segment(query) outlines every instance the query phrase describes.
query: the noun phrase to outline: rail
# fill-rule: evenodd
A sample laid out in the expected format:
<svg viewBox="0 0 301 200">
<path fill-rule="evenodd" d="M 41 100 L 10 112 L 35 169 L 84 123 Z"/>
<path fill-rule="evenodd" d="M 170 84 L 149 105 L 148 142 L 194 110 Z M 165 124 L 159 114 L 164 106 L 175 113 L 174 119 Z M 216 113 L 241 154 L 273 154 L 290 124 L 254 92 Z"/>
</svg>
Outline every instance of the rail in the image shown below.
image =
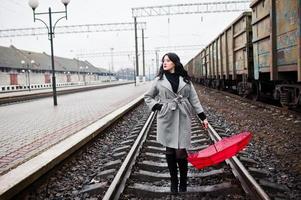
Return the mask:
<svg viewBox="0 0 301 200">
<path fill-rule="evenodd" d="M 243 165 L 238 159 L 235 155 L 231 158 L 226 160 L 226 162 L 232 169 L 233 174 L 235 175 L 240 182 L 244 190 L 251 199 L 258 200 L 270 200 L 270 198 L 256 181 L 249 173 L 247 170 Z M 209 123 L 208 131 L 211 138 L 215 142 L 219 141 L 222 139 Z"/>
<path fill-rule="evenodd" d="M 142 145 L 146 138 L 148 132 L 155 117 L 155 112 L 151 112 L 145 124 L 139 134 L 135 142 L 129 152 L 112 182 L 103 198 L 103 200 L 117 200 L 121 194 L 125 186 L 127 180 L 131 173 L 131 170 L 139 153 L 140 148 L 141 149 Z"/>
</svg>

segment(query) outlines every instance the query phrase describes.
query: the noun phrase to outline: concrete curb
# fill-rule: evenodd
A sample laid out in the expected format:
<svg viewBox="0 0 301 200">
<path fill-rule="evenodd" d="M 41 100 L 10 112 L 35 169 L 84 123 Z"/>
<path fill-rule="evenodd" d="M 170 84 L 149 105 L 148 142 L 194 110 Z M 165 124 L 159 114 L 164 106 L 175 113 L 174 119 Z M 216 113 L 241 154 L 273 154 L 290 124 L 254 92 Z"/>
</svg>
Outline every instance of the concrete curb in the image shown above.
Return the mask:
<svg viewBox="0 0 301 200">
<path fill-rule="evenodd" d="M 0 200 L 4 200 L 9 199 L 13 197 L 55 166 L 61 162 L 66 158 L 88 142 L 121 117 L 128 111 L 138 104 L 143 100 L 143 95 L 142 95 L 126 105 L 107 115 L 92 124 L 55 145 L 39 155 L 24 163 L 0 177 Z"/>
</svg>

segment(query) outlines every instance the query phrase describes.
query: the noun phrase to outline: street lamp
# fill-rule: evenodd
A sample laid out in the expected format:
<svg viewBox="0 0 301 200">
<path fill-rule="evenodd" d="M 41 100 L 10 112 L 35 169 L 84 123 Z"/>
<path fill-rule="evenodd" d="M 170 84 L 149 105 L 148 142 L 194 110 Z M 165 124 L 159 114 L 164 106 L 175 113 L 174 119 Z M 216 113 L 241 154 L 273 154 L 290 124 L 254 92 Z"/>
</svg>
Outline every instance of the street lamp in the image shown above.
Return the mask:
<svg viewBox="0 0 301 200">
<path fill-rule="evenodd" d="M 54 61 L 53 46 L 53 41 L 54 33 L 56 25 L 60 20 L 65 18 L 67 21 L 67 5 L 69 4 L 70 0 L 61 0 L 65 7 L 65 9 L 64 11 L 60 11 L 52 12 L 50 7 L 49 6 L 48 12 L 38 13 L 35 12 L 35 10 L 38 6 L 39 5 L 39 1 L 37 0 L 29 0 L 28 3 L 31 8 L 32 8 L 33 11 L 34 23 L 36 20 L 40 21 L 45 25 L 48 30 L 48 37 L 50 41 L 51 49 L 51 54 L 52 74 L 52 78 L 53 96 L 54 104 L 56 107 L 57 103 L 56 84 L 55 71 Z M 49 16 L 49 28 L 47 25 L 44 21 L 36 17 L 38 15 L 45 15 L 43 14 L 48 14 Z M 52 14 L 64 14 L 64 16 L 59 18 L 54 24 L 53 26 L 52 24 Z"/>
<path fill-rule="evenodd" d="M 30 80 L 30 74 L 29 63 L 27 63 L 23 60 L 22 59 L 21 63 L 24 68 L 26 65 L 27 68 L 28 69 L 23 71 L 25 72 L 26 70 L 27 73 L 26 80 L 26 84 L 27 82 L 27 78 L 28 80 L 28 90 L 31 91 Z M 32 67 L 35 62 L 34 60 L 31 60 L 31 65 Z"/>
</svg>

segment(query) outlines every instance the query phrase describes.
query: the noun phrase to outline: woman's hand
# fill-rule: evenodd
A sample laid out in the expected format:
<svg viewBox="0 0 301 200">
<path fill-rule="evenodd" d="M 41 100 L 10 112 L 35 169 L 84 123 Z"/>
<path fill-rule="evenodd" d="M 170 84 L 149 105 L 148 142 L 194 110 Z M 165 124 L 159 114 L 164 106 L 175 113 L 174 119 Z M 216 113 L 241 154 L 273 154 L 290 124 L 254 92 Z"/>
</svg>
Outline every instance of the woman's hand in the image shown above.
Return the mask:
<svg viewBox="0 0 301 200">
<path fill-rule="evenodd" d="M 160 111 L 162 108 L 163 104 L 160 104 L 158 103 L 154 105 L 152 109 L 152 111 L 156 111 L 156 110 Z"/>
<path fill-rule="evenodd" d="M 202 122 L 203 128 L 208 129 L 208 124 L 209 124 L 207 119 L 204 119 Z"/>
</svg>

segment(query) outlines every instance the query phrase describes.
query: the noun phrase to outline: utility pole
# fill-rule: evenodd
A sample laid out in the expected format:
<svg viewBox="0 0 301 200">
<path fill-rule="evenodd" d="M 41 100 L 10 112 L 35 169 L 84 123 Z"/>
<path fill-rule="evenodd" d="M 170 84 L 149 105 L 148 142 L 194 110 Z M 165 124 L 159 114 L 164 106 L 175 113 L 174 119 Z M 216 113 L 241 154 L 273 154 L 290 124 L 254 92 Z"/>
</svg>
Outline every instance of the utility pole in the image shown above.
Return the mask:
<svg viewBox="0 0 301 200">
<path fill-rule="evenodd" d="M 138 48 L 137 27 L 137 19 L 138 18 L 134 17 L 134 21 L 135 33 L 135 50 L 136 66 L 136 70 L 135 85 L 136 87 L 136 82 L 139 81 L 139 67 Z"/>
<path fill-rule="evenodd" d="M 156 74 L 158 74 L 159 70 L 159 61 L 158 54 L 158 50 L 155 50 L 156 62 Z"/>
<path fill-rule="evenodd" d="M 112 71 L 109 73 L 113 72 L 112 73 L 114 72 L 114 68 L 113 57 L 113 52 L 114 48 L 109 49 L 111 50 L 111 70 L 108 71 Z M 110 83 L 111 81 L 111 74 L 110 76 Z"/>
<path fill-rule="evenodd" d="M 144 35 L 144 29 L 142 29 L 142 53 L 143 67 L 143 81 L 144 83 L 146 79 L 145 74 L 145 55 L 144 42 L 144 38 L 145 40 Z"/>
</svg>

